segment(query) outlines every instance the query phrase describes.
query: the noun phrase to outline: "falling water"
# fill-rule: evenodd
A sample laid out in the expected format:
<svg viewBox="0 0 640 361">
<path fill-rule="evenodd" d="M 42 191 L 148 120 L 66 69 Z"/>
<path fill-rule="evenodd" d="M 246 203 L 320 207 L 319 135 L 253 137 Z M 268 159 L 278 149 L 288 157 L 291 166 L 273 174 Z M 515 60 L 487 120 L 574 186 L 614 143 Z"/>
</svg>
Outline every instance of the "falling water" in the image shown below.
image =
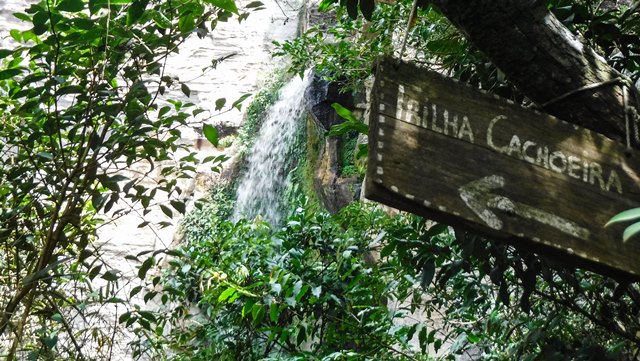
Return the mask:
<svg viewBox="0 0 640 361">
<path fill-rule="evenodd" d="M 287 165 L 287 156 L 295 140 L 304 108 L 304 93 L 309 81 L 310 76 L 305 76 L 303 80 L 296 76 L 281 89 L 279 99 L 271 108 L 261 127 L 258 137 L 250 152 L 247 171 L 239 183 L 236 195 L 236 201 L 233 218 L 237 219 L 241 217 L 253 218 L 259 215 L 272 224 L 279 223 L 281 216 L 279 209 L 280 192 L 286 187 Z"/>
</svg>

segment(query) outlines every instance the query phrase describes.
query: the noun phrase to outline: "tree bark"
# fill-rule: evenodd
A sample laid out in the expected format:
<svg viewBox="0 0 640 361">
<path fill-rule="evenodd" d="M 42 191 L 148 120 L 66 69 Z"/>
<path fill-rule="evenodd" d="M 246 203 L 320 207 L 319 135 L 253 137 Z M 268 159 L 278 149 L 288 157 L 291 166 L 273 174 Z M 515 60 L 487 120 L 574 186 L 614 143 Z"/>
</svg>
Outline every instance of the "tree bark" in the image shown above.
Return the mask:
<svg viewBox="0 0 640 361">
<path fill-rule="evenodd" d="M 544 107 L 544 111 L 565 120 L 603 134 L 617 141 L 626 142 L 627 135 L 622 84 L 612 81 L 621 76 L 616 70 L 609 66 L 603 58 L 586 46 L 546 9 L 544 0 L 478 0 L 471 2 L 467 0 L 432 0 L 433 4 L 438 7 L 449 20 L 464 33 L 468 40 L 488 57 L 520 91 L 539 106 L 586 86 L 610 82 L 606 85 L 575 93 Z M 640 148 L 631 134 L 632 147 Z M 629 128 L 634 132 L 634 125 Z"/>
</svg>

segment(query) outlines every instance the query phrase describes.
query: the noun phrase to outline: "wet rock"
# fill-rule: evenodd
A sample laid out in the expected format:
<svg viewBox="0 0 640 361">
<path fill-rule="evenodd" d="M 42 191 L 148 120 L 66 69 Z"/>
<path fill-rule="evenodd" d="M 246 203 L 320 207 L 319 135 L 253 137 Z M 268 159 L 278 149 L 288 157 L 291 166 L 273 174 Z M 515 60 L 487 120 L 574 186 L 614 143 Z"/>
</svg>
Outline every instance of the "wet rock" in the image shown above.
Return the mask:
<svg viewBox="0 0 640 361">
<path fill-rule="evenodd" d="M 305 97 L 307 104 L 307 109 L 317 124 L 320 124 L 326 131 L 334 125 L 344 122 L 343 118 L 339 117 L 335 110 L 330 105 L 334 103 L 338 103 L 344 107 L 352 110 L 354 106 L 354 96 L 350 93 L 340 93 L 341 84 L 324 80 L 320 74 L 314 74 L 310 85 L 305 92 Z"/>
</svg>

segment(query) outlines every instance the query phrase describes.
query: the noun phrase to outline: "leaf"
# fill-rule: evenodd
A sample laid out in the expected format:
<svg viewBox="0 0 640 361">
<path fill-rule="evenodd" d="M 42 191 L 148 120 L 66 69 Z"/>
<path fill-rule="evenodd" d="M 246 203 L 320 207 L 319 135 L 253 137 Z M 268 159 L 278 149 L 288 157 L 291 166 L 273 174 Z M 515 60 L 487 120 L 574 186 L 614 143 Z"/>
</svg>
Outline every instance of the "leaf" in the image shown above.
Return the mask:
<svg viewBox="0 0 640 361">
<path fill-rule="evenodd" d="M 375 3 L 374 0 L 360 0 L 359 4 L 361 13 L 362 13 L 364 18 L 369 21 L 373 20 L 372 19 L 373 12 L 375 7 Z"/>
<path fill-rule="evenodd" d="M 474 343 L 474 344 L 479 342 L 481 338 L 479 335 L 467 334 L 467 339 L 470 343 Z"/>
<path fill-rule="evenodd" d="M 359 122 L 359 120 L 354 116 L 350 110 L 344 107 L 338 103 L 332 103 L 331 106 L 336 112 L 339 116 L 346 120 L 354 122 Z"/>
<path fill-rule="evenodd" d="M 256 8 L 264 6 L 264 4 L 260 1 L 252 1 L 252 2 L 246 5 L 245 4 L 245 8 L 249 9 L 250 8 Z"/>
<path fill-rule="evenodd" d="M 191 92 L 189 87 L 184 83 L 181 83 L 181 91 L 188 97 L 190 97 Z"/>
<path fill-rule="evenodd" d="M 324 12 L 330 9 L 330 7 L 337 1 L 333 0 L 322 0 L 319 5 L 318 8 L 318 9 L 320 12 Z"/>
<path fill-rule="evenodd" d="M 215 101 L 215 111 L 220 110 L 225 106 L 226 102 L 226 98 L 220 98 Z"/>
<path fill-rule="evenodd" d="M 0 49 L 0 59 L 4 59 L 5 58 L 13 53 L 13 50 L 7 49 Z"/>
<path fill-rule="evenodd" d="M 623 242 L 627 242 L 630 238 L 640 232 L 640 222 L 637 222 L 627 227 L 623 233 Z"/>
<path fill-rule="evenodd" d="M 184 214 L 186 213 L 186 207 L 184 201 L 172 200 L 170 202 L 173 208 L 177 210 L 179 213 Z"/>
<path fill-rule="evenodd" d="M 148 3 L 148 0 L 136 0 L 131 4 L 127 10 L 126 26 L 130 26 L 137 22 L 137 21 L 143 14 L 146 7 Z"/>
<path fill-rule="evenodd" d="M 358 144 L 358 147 L 357 152 L 355 156 L 356 159 L 359 159 L 366 158 L 368 154 L 368 143 L 364 143 L 362 144 Z"/>
<path fill-rule="evenodd" d="M 152 14 L 152 18 L 158 27 L 163 29 L 167 29 L 171 27 L 171 22 L 165 15 L 160 12 L 156 11 L 155 10 Z"/>
<path fill-rule="evenodd" d="M 346 122 L 332 126 L 327 135 L 330 136 L 340 136 L 345 134 L 351 131 L 355 131 L 362 134 L 368 134 L 368 126 L 360 121 L 346 121 Z"/>
<path fill-rule="evenodd" d="M 276 303 L 272 303 L 270 307 L 270 320 L 274 323 L 276 323 L 278 321 L 279 317 L 279 308 L 277 304 Z"/>
<path fill-rule="evenodd" d="M 44 338 L 43 342 L 46 348 L 51 349 L 53 349 L 57 343 L 58 341 L 58 336 L 56 335 L 52 335 Z"/>
<path fill-rule="evenodd" d="M 154 263 L 155 259 L 152 257 L 145 260 L 140 267 L 138 271 L 138 277 L 141 279 L 145 279 L 147 273 Z"/>
<path fill-rule="evenodd" d="M 84 4 L 83 0 L 63 0 L 58 4 L 57 9 L 60 11 L 74 12 L 78 12 L 84 9 Z"/>
<path fill-rule="evenodd" d="M 118 274 L 120 271 L 116 269 L 112 269 L 104 273 L 101 277 L 103 279 L 110 282 L 116 281 L 119 279 Z"/>
<path fill-rule="evenodd" d="M 9 68 L 11 69 L 7 69 L 0 71 L 0 80 L 4 80 L 9 79 L 21 74 L 23 72 L 22 68 Z"/>
<path fill-rule="evenodd" d="M 49 152 L 44 152 L 38 152 L 37 155 L 38 156 L 45 159 L 49 160 L 53 160 L 53 154 Z"/>
<path fill-rule="evenodd" d="M 136 295 L 142 290 L 142 286 L 139 285 L 130 290 L 129 297 L 132 298 Z"/>
<path fill-rule="evenodd" d="M 606 227 L 614 223 L 616 223 L 634 220 L 640 218 L 640 208 L 634 208 L 622 212 L 618 214 L 613 217 L 606 223 L 604 227 Z"/>
<path fill-rule="evenodd" d="M 169 207 L 168 207 L 165 205 L 160 205 L 160 208 L 164 214 L 171 218 L 173 217 L 173 214 Z"/>
<path fill-rule="evenodd" d="M 226 290 L 222 292 L 218 298 L 218 302 L 221 303 L 225 301 L 235 293 L 236 293 L 236 289 L 231 287 L 230 287 L 226 289 Z"/>
<path fill-rule="evenodd" d="M 214 127 L 213 126 L 208 124 L 204 124 L 203 129 L 203 134 L 205 137 L 210 143 L 216 147 L 218 146 L 218 130 Z"/>
<path fill-rule="evenodd" d="M 235 14 L 239 14 L 238 9 L 235 3 L 235 1 L 231 0 L 206 0 L 206 2 L 210 3 L 210 4 Z"/>
<path fill-rule="evenodd" d="M 436 224 L 427 230 L 427 231 L 424 235 L 424 237 L 430 238 L 441 234 L 447 231 L 448 230 L 448 226 L 443 224 Z"/>
<path fill-rule="evenodd" d="M 358 0 L 347 0 L 347 4 L 346 5 L 348 14 L 350 18 L 354 20 L 357 19 L 358 13 Z"/>
<path fill-rule="evenodd" d="M 232 107 L 237 109 L 240 110 L 241 110 L 241 106 L 242 102 L 252 95 L 251 93 L 245 93 L 239 98 L 235 101 L 233 102 Z"/>
<path fill-rule="evenodd" d="M 432 260 L 428 260 L 425 264 L 422 269 L 421 280 L 420 284 L 423 289 L 426 290 L 432 281 L 434 277 L 436 269 L 435 262 Z"/>
<path fill-rule="evenodd" d="M 395 249 L 397 244 L 395 241 L 391 241 L 393 242 L 389 242 L 389 244 L 384 247 L 383 248 L 380 253 L 380 258 L 384 258 L 389 256 Z"/>
</svg>

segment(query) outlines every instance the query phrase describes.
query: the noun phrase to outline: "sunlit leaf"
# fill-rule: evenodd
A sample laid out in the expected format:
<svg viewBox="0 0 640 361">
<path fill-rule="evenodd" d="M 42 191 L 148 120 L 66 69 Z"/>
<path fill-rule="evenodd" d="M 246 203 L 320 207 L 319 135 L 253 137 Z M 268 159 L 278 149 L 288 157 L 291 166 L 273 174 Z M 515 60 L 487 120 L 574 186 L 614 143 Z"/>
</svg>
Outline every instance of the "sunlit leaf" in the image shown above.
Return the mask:
<svg viewBox="0 0 640 361">
<path fill-rule="evenodd" d="M 235 1 L 231 0 L 205 0 L 206 2 L 211 4 L 222 9 L 230 12 L 236 14 L 238 14 L 238 9 L 235 3 Z"/>
<path fill-rule="evenodd" d="M 203 134 L 208 141 L 217 148 L 219 141 L 218 143 L 219 137 L 218 139 L 219 134 L 217 129 L 211 125 L 207 124 L 203 124 Z"/>
<path fill-rule="evenodd" d="M 74 12 L 78 12 L 84 9 L 84 1 L 82 0 L 63 0 L 59 3 L 58 4 L 57 9 L 60 11 Z"/>
<path fill-rule="evenodd" d="M 623 242 L 626 242 L 632 237 L 640 232 L 640 222 L 637 222 L 627 227 L 623 233 Z"/>
<path fill-rule="evenodd" d="M 635 220 L 640 218 L 640 208 L 634 208 L 622 212 L 616 215 L 609 220 L 605 225 L 605 227 L 609 226 L 611 224 L 622 222 Z"/>
</svg>

